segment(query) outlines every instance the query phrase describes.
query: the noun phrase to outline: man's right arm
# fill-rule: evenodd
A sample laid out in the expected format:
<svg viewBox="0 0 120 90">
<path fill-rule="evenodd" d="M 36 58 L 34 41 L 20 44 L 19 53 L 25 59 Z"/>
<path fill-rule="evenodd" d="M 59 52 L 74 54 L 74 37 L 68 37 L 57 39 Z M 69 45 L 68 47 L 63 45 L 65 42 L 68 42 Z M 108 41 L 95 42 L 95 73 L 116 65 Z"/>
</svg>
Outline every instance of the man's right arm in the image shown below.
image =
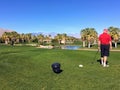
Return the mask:
<svg viewBox="0 0 120 90">
<path fill-rule="evenodd" d="M 98 50 L 100 50 L 100 40 L 98 40 Z"/>
</svg>

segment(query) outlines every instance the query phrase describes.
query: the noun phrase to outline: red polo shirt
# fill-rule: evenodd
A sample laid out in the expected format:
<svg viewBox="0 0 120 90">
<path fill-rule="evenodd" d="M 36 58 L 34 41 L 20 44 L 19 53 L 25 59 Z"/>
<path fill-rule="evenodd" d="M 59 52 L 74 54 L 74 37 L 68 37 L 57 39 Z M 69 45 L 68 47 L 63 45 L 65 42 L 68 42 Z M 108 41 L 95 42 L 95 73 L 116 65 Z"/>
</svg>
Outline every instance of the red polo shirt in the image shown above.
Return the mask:
<svg viewBox="0 0 120 90">
<path fill-rule="evenodd" d="M 101 44 L 105 45 L 109 44 L 111 40 L 111 36 L 110 35 L 106 33 L 102 33 L 99 37 L 99 42 L 100 40 Z"/>
</svg>

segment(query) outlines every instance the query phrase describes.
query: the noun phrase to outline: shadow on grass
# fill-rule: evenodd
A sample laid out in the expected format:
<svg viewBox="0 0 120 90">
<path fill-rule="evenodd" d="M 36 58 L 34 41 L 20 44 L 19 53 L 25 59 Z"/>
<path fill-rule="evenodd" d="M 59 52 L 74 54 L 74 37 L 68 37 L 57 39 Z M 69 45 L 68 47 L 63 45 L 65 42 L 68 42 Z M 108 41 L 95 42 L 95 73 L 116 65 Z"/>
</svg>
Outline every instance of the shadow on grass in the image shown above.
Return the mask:
<svg viewBox="0 0 120 90">
<path fill-rule="evenodd" d="M 102 64 L 101 61 L 101 59 L 99 59 L 96 61 L 100 64 Z M 106 61 L 106 64 L 108 64 L 108 61 Z"/>
</svg>

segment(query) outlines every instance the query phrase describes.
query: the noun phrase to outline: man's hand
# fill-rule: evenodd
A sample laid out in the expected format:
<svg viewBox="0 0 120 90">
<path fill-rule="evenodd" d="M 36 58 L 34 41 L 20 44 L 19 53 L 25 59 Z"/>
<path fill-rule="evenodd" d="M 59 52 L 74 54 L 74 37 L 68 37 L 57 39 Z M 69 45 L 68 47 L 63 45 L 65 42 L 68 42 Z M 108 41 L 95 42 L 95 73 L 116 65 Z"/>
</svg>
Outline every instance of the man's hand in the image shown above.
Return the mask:
<svg viewBox="0 0 120 90">
<path fill-rule="evenodd" d="M 98 51 L 100 51 L 100 47 L 98 47 Z"/>
<path fill-rule="evenodd" d="M 110 51 L 112 48 L 112 46 L 110 46 Z"/>
</svg>

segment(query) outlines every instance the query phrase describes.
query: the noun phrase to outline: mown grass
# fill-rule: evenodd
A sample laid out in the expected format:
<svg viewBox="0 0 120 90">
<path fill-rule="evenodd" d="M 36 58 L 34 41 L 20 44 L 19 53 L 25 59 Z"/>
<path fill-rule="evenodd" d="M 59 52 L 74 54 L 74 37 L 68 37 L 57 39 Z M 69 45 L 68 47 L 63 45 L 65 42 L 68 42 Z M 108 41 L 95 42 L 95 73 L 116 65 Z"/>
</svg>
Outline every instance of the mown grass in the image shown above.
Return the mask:
<svg viewBox="0 0 120 90">
<path fill-rule="evenodd" d="M 96 51 L 92 51 L 72 50 L 50 49 L 42 49 L 33 47 L 23 46 L 13 46 L 15 47 L 9 46 L 2 46 L 1 44 L 0 49 L 0 90 L 119 90 L 120 88 L 120 61 L 120 57 L 119 52 L 111 52 L 111 54 L 109 58 L 108 57 L 109 61 L 110 67 L 106 68 L 102 67 L 96 60 L 100 58 L 98 53 L 95 60 L 94 61 L 94 57 L 96 53 Z M 53 73 L 52 69 L 51 68 L 51 64 L 55 62 L 59 62 L 61 64 L 61 68 L 63 71 L 62 73 L 58 74 Z M 78 67 L 79 64 L 83 64 L 83 68 Z"/>
</svg>

